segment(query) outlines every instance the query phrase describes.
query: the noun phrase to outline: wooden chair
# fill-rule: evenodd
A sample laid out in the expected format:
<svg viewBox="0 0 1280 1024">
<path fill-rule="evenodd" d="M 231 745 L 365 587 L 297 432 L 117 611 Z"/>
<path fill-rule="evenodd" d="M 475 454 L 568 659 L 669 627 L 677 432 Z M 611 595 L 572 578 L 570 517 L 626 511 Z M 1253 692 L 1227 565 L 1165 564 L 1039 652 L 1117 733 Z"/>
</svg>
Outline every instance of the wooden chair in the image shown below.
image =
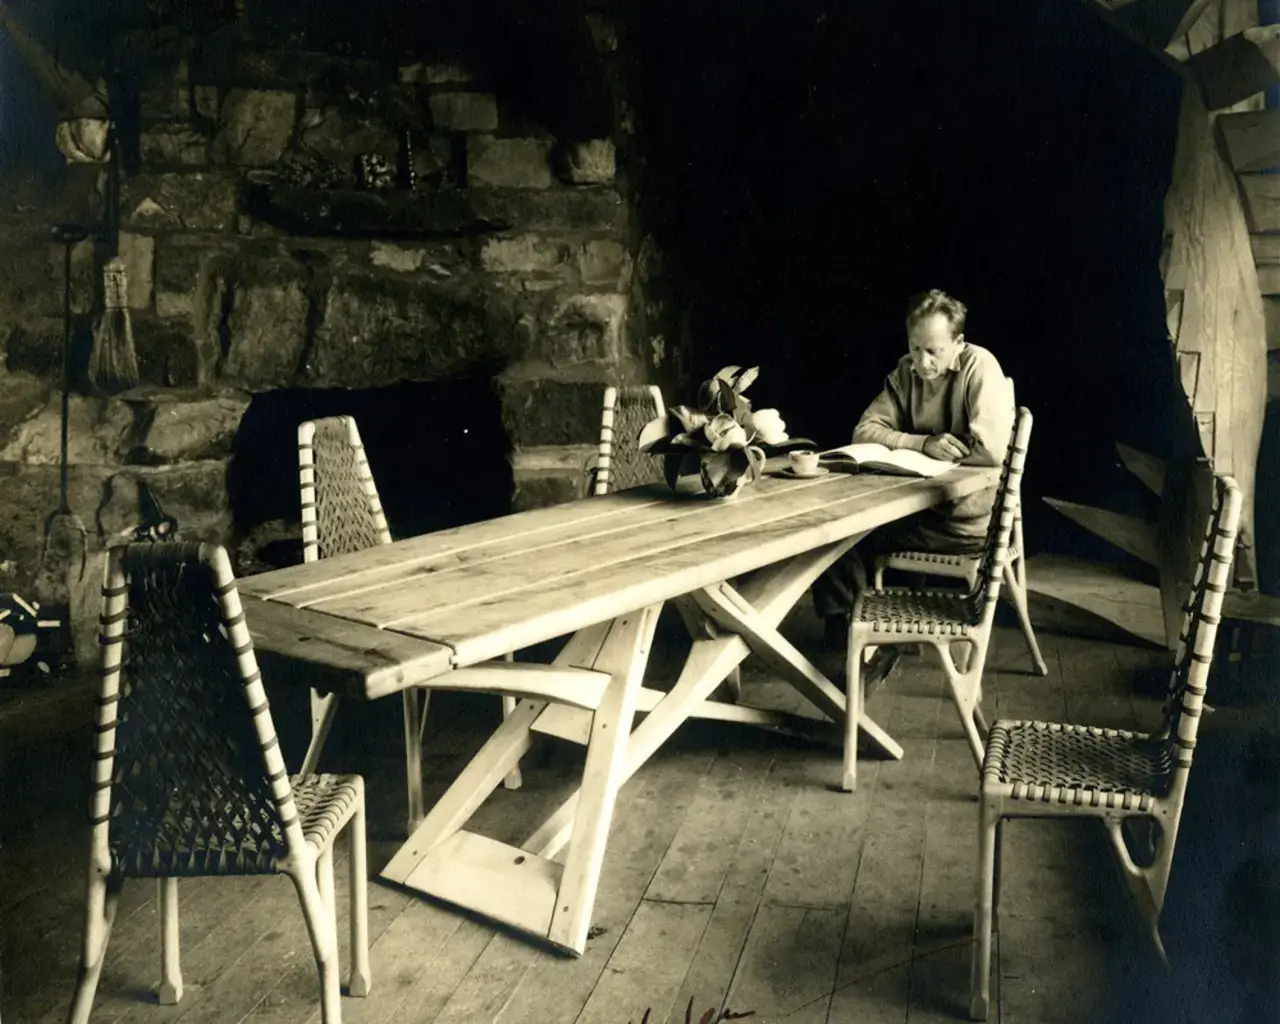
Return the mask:
<svg viewBox="0 0 1280 1024">
<path fill-rule="evenodd" d="M 597 495 L 663 480 L 661 463 L 654 456 L 639 452 L 636 441 L 642 429 L 650 420 L 663 416 L 666 408 L 660 388 L 655 385 L 620 387 L 610 386 L 605 388 L 598 449 L 587 466 L 587 493 Z M 615 443 L 621 437 L 622 444 Z"/>
<path fill-rule="evenodd" d="M 927 643 L 936 649 L 977 766 L 982 764 L 986 726 L 980 710 L 982 677 L 1014 519 L 1032 421 L 1030 411 L 1019 408 L 1016 423 L 999 482 L 984 552 L 980 556 L 974 587 L 968 591 L 901 588 L 876 589 L 858 594 L 852 607 L 846 669 L 847 702 L 843 788 L 852 792 L 856 783 L 856 741 L 863 700 L 863 649 L 870 646 Z M 953 644 L 961 649 L 960 658 L 953 657 Z"/>
<path fill-rule="evenodd" d="M 981 555 L 950 554 L 910 551 L 900 551 L 877 556 L 873 562 L 874 586 L 877 590 L 883 589 L 883 571 L 890 569 L 924 575 L 964 580 L 971 590 L 977 586 Z M 1040 650 L 1029 615 L 1026 579 L 1025 552 L 1020 501 L 1014 512 L 1013 532 L 1003 578 L 1006 596 L 1014 606 L 1037 674 L 1047 676 L 1048 670 Z M 1012 393 L 1013 383 L 1010 378 L 1009 386 Z"/>
<path fill-rule="evenodd" d="M 95 703 L 88 900 L 78 982 L 69 1015 L 71 1024 L 88 1022 L 123 884 L 127 877 L 159 880 L 162 941 L 161 1004 L 177 1003 L 184 992 L 179 959 L 178 878 L 196 876 L 286 874 L 297 889 L 320 976 L 322 1020 L 327 1024 L 340 1024 L 339 960 L 333 873 L 333 842 L 344 829 L 350 841 L 351 996 L 363 996 L 370 990 L 364 783 L 359 775 L 287 775 L 229 561 L 223 548 L 214 545 L 134 543 L 110 551 L 103 593 L 102 672 Z"/>
<path fill-rule="evenodd" d="M 990 1006 L 989 983 L 992 931 L 996 924 L 1001 833 L 1005 818 L 1092 816 L 1105 826 L 1125 880 L 1162 961 L 1168 963 L 1158 930 L 1201 716 L 1225 590 L 1229 585 L 1241 504 L 1241 491 L 1232 478 L 1220 477 L 1185 615 L 1160 730 L 1149 734 L 1079 725 L 1033 721 L 996 720 L 988 734 L 979 795 L 980 832 L 971 983 L 971 1018 L 985 1021 Z M 1123 832 L 1125 822 L 1145 823 L 1150 847 L 1139 863 L 1130 851 Z"/>
<path fill-rule="evenodd" d="M 393 542 L 355 419 L 347 415 L 301 422 L 298 429 L 298 445 L 304 563 Z M 430 689 L 409 687 L 402 693 L 409 827 L 410 833 L 424 817 L 421 743 L 429 705 Z M 301 770 L 305 773 L 315 772 L 337 710 L 337 696 L 311 692 L 312 736 Z M 519 788 L 522 782 L 518 767 L 505 779 L 507 788 Z M 504 715 L 514 706 L 514 698 L 503 697 Z"/>
</svg>

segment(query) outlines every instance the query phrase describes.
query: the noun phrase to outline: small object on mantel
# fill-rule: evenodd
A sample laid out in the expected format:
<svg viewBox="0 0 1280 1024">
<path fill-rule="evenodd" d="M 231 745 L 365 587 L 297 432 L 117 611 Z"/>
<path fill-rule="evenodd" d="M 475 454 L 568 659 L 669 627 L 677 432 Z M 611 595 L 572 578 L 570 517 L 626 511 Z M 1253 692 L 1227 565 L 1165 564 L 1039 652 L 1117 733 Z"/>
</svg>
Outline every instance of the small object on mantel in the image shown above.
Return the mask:
<svg viewBox="0 0 1280 1024">
<path fill-rule="evenodd" d="M 381 155 L 365 153 L 357 156 L 357 177 L 361 188 L 369 190 L 382 190 L 394 188 L 396 183 L 395 171 L 388 160 Z"/>
</svg>

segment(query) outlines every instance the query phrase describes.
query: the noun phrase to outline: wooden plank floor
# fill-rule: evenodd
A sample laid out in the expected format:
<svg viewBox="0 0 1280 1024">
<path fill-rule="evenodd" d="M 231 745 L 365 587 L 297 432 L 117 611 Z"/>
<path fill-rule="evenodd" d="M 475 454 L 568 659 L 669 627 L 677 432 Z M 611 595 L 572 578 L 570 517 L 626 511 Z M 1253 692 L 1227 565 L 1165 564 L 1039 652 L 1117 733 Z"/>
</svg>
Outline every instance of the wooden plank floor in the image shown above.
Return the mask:
<svg viewBox="0 0 1280 1024">
<path fill-rule="evenodd" d="M 450 910 L 370 882 L 373 992 L 342 1003 L 348 1024 L 455 1022 L 622 1024 L 731 1020 L 817 1022 L 927 1022 L 966 1019 L 975 843 L 976 772 L 934 662 L 909 657 L 869 709 L 906 748 L 902 762 L 864 761 L 856 795 L 838 792 L 839 752 L 721 723 L 688 724 L 624 789 L 611 835 L 592 934 L 583 958 L 566 959 Z M 1206 719 L 1165 917 L 1165 942 L 1180 972 L 1163 976 L 1143 940 L 1099 830 L 1055 822 L 1019 822 L 1007 828 L 997 990 L 1000 1021 L 1236 1020 L 1243 990 L 1222 936 L 1241 926 L 1223 906 L 1225 881 L 1251 856 L 1274 853 L 1280 784 L 1269 757 L 1257 762 L 1258 711 L 1232 707 Z M 0 1015 L 7 1024 L 64 1020 L 77 969 L 86 831 L 81 823 L 89 734 L 88 683 L 0 698 L 0 967 Z M 94 1011 L 93 1022 L 308 1024 L 319 1020 L 314 968 L 291 883 L 270 878 L 197 880 L 182 885 L 182 938 L 186 996 L 178 1007 L 157 1007 L 150 992 L 158 977 L 158 924 L 153 885 L 127 885 Z M 1151 725 L 1167 655 L 1131 645 L 1080 614 L 1037 598 L 1033 611 L 1051 675 L 1034 677 L 1019 633 L 1002 624 L 989 663 L 985 702 L 989 716 L 1052 717 L 1120 726 Z M 371 872 L 386 863 L 402 827 L 398 702 L 344 709 L 329 769 L 363 771 L 370 783 Z M 525 761 L 523 791 L 497 791 L 475 825 L 499 839 L 514 840 L 572 787 L 581 752 L 551 741 Z M 426 772 L 431 800 L 498 719 L 497 700 L 442 694 L 433 699 Z M 304 706 L 296 693 L 272 694 L 277 723 L 296 764 Z M 816 651 L 817 623 L 804 607 L 784 627 L 802 650 Z M 748 694 L 788 702 L 788 690 L 748 670 Z M 1278 933 L 1272 909 L 1251 940 L 1264 946 Z M 339 905 L 346 908 L 345 870 L 338 866 Z M 1255 894 L 1254 907 L 1274 906 L 1274 897 Z"/>
</svg>

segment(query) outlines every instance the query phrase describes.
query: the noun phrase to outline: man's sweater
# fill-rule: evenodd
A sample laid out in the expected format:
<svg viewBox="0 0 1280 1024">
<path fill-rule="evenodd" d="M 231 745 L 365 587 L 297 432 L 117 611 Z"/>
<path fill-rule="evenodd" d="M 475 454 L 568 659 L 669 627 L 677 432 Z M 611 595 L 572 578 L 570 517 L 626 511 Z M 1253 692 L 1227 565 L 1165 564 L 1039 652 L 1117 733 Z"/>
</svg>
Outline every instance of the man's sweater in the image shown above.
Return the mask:
<svg viewBox="0 0 1280 1024">
<path fill-rule="evenodd" d="M 865 411 L 853 433 L 854 443 L 879 443 L 891 448 L 909 448 L 920 452 L 929 436 L 948 432 L 969 444 L 971 455 L 963 461 L 970 465 L 998 465 L 1002 464 L 1016 419 L 1012 389 L 995 356 L 986 349 L 963 341 L 951 368 L 932 381 L 915 375 L 910 355 L 904 356 L 886 380 L 884 389 Z M 977 536 L 985 532 L 996 494 L 993 487 L 939 507 L 960 532 Z"/>
</svg>

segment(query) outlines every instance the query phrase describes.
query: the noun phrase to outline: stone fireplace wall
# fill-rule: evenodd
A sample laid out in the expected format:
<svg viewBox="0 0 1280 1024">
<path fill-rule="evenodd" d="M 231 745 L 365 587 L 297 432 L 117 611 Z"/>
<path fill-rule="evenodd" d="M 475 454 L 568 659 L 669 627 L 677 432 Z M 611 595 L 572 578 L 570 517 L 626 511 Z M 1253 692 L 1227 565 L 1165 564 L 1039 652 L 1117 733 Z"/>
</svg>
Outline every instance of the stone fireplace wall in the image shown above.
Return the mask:
<svg viewBox="0 0 1280 1024">
<path fill-rule="evenodd" d="M 145 489 L 179 520 L 183 537 L 237 544 L 258 524 L 235 521 L 227 494 L 228 469 L 240 423 L 255 394 L 280 389 L 375 389 L 406 381 L 441 381 L 484 374 L 492 379 L 507 437 L 516 510 L 578 497 L 594 442 L 604 384 L 671 379 L 676 346 L 659 327 L 672 313 L 654 294 L 662 263 L 631 202 L 626 173 L 629 116 L 617 67 L 618 36 L 606 13 L 590 14 L 590 34 L 619 120 L 612 138 L 557 138 L 472 74 L 467 61 L 452 55 L 385 61 L 317 53 L 235 37 L 216 46 L 193 38 L 145 60 L 114 88 L 127 90 L 136 121 L 125 133 L 119 249 L 129 271 L 129 304 L 143 385 L 116 397 L 73 394 L 70 409 L 70 506 L 87 527 L 87 565 L 37 576 L 44 515 L 58 506 L 62 249 L 48 242 L 60 210 L 6 211 L 3 264 L 13 268 L 0 297 L 0 480 L 0 589 L 68 607 L 80 652 L 91 652 L 104 549 L 138 524 Z M 87 240 L 73 252 L 76 378 L 82 378 L 102 257 Z M 379 155 L 403 177 L 398 189 L 358 188 L 359 155 Z M 74 206 L 100 207 L 101 182 L 76 169 Z"/>
</svg>

